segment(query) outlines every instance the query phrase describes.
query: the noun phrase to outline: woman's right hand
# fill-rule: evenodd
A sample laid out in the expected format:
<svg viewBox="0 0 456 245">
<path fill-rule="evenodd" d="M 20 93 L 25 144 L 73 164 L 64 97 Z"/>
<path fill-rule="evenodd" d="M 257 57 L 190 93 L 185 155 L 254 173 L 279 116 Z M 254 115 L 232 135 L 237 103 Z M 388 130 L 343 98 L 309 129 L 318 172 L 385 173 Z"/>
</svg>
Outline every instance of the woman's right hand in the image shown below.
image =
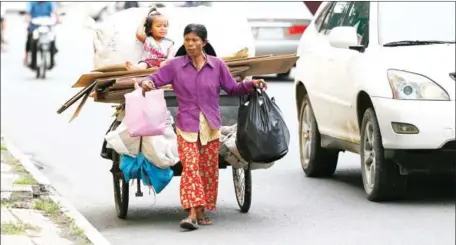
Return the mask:
<svg viewBox="0 0 456 245">
<path fill-rule="evenodd" d="M 153 90 L 154 88 L 154 87 L 153 83 L 149 80 L 144 80 L 140 83 L 140 87 L 144 90 L 143 91 L 147 92 Z"/>
</svg>

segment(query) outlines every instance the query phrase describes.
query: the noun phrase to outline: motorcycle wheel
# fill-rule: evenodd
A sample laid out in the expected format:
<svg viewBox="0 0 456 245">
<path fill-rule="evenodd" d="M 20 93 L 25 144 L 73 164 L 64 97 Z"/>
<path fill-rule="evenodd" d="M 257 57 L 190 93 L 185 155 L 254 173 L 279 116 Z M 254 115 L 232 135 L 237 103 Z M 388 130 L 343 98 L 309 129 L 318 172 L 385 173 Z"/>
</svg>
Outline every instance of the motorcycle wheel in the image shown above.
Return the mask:
<svg viewBox="0 0 456 245">
<path fill-rule="evenodd" d="M 36 75 L 36 79 L 39 79 L 41 75 L 41 74 L 40 71 L 41 73 L 40 65 L 38 65 L 42 63 L 40 62 L 42 61 L 38 62 L 38 57 L 37 55 L 37 60 L 35 69 Z"/>
<path fill-rule="evenodd" d="M 37 78 L 45 79 L 46 77 L 47 63 L 47 58 L 46 53 L 41 50 L 40 49 L 39 62 L 40 60 L 39 64 L 37 61 L 36 74 L 36 78 L 39 79 Z M 37 57 L 38 59 L 38 56 Z"/>
</svg>

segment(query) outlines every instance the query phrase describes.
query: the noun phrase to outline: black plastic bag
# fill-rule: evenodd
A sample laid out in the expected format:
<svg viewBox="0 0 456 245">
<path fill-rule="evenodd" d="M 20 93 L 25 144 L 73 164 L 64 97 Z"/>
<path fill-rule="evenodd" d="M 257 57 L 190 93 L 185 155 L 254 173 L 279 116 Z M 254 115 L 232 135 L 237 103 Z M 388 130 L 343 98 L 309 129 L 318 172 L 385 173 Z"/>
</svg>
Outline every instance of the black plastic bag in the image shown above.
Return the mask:
<svg viewBox="0 0 456 245">
<path fill-rule="evenodd" d="M 236 145 L 242 157 L 248 162 L 269 163 L 276 161 L 284 157 L 288 152 L 290 138 L 290 134 L 287 126 L 283 118 L 281 111 L 274 101 L 274 98 L 270 99 L 264 91 L 261 92 L 257 91 L 247 97 L 247 102 L 241 103 L 238 113 L 238 125 L 236 139 Z"/>
</svg>

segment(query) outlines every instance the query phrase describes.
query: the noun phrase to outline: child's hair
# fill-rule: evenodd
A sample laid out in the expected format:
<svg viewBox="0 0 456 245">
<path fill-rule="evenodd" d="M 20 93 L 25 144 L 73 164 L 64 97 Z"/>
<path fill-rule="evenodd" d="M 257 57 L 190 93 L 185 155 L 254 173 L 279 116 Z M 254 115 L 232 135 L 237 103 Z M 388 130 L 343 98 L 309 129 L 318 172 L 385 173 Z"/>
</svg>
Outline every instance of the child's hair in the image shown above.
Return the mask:
<svg viewBox="0 0 456 245">
<path fill-rule="evenodd" d="M 158 16 L 162 16 L 163 15 L 159 12 L 158 12 L 156 8 L 153 8 L 149 11 L 148 16 L 145 21 L 144 25 L 146 36 L 151 37 L 153 37 L 152 28 L 154 19 Z"/>
</svg>

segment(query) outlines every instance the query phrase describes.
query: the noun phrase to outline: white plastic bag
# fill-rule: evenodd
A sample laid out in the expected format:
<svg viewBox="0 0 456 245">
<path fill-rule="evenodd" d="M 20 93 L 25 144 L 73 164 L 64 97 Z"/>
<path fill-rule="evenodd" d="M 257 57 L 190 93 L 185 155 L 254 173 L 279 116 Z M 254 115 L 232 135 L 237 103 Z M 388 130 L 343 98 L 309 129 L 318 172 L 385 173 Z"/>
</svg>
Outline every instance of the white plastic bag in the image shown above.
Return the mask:
<svg viewBox="0 0 456 245">
<path fill-rule="evenodd" d="M 225 161 L 227 161 L 232 167 L 237 168 L 246 168 L 248 164 L 240 155 L 235 143 L 236 136 L 235 132 L 234 132 L 227 137 L 223 143 L 223 145 L 227 147 L 229 150 L 231 154 L 227 154 L 225 157 Z"/>
<path fill-rule="evenodd" d="M 104 66 L 120 64 L 130 61 L 134 64 L 138 63 L 141 59 L 143 51 L 143 44 L 136 39 L 136 32 L 138 27 L 147 15 L 149 8 L 131 8 L 126 10 L 120 11 L 109 16 L 106 19 L 101 25 L 92 28 L 95 30 L 95 37 L 93 41 L 94 51 L 94 68 L 96 69 Z"/>
<path fill-rule="evenodd" d="M 247 167 L 248 163 L 236 156 L 229 147 L 230 143 L 227 144 L 228 141 L 231 141 L 232 138 L 230 138 L 231 135 L 226 136 L 222 135 L 220 139 L 221 142 L 219 150 L 219 154 L 223 157 L 224 161 L 231 165 L 234 168 L 243 168 Z"/>
<path fill-rule="evenodd" d="M 122 122 L 115 130 L 110 132 L 106 134 L 105 138 L 109 147 L 116 151 L 119 154 L 124 154 L 132 156 L 136 156 L 139 151 L 140 137 L 131 137 L 127 129 L 126 125 Z"/>
<path fill-rule="evenodd" d="M 173 118 L 168 110 L 168 119 L 164 135 L 143 137 L 142 148 L 142 152 L 147 159 L 153 164 L 158 167 L 163 169 L 174 165 L 179 161 L 179 157 L 177 147 L 177 136 L 173 128 Z"/>
<path fill-rule="evenodd" d="M 161 168 L 166 168 L 175 165 L 179 160 L 177 145 L 177 136 L 174 131 L 173 126 L 174 121 L 170 112 L 168 111 L 168 116 L 166 124 L 165 135 L 142 137 L 142 148 L 141 150 L 145 157 L 154 165 Z M 122 122 L 115 130 L 108 133 L 105 137 L 108 147 L 113 149 L 119 154 L 124 154 L 136 157 L 139 151 L 140 141 L 141 137 L 131 137 L 124 122 Z"/>
</svg>

